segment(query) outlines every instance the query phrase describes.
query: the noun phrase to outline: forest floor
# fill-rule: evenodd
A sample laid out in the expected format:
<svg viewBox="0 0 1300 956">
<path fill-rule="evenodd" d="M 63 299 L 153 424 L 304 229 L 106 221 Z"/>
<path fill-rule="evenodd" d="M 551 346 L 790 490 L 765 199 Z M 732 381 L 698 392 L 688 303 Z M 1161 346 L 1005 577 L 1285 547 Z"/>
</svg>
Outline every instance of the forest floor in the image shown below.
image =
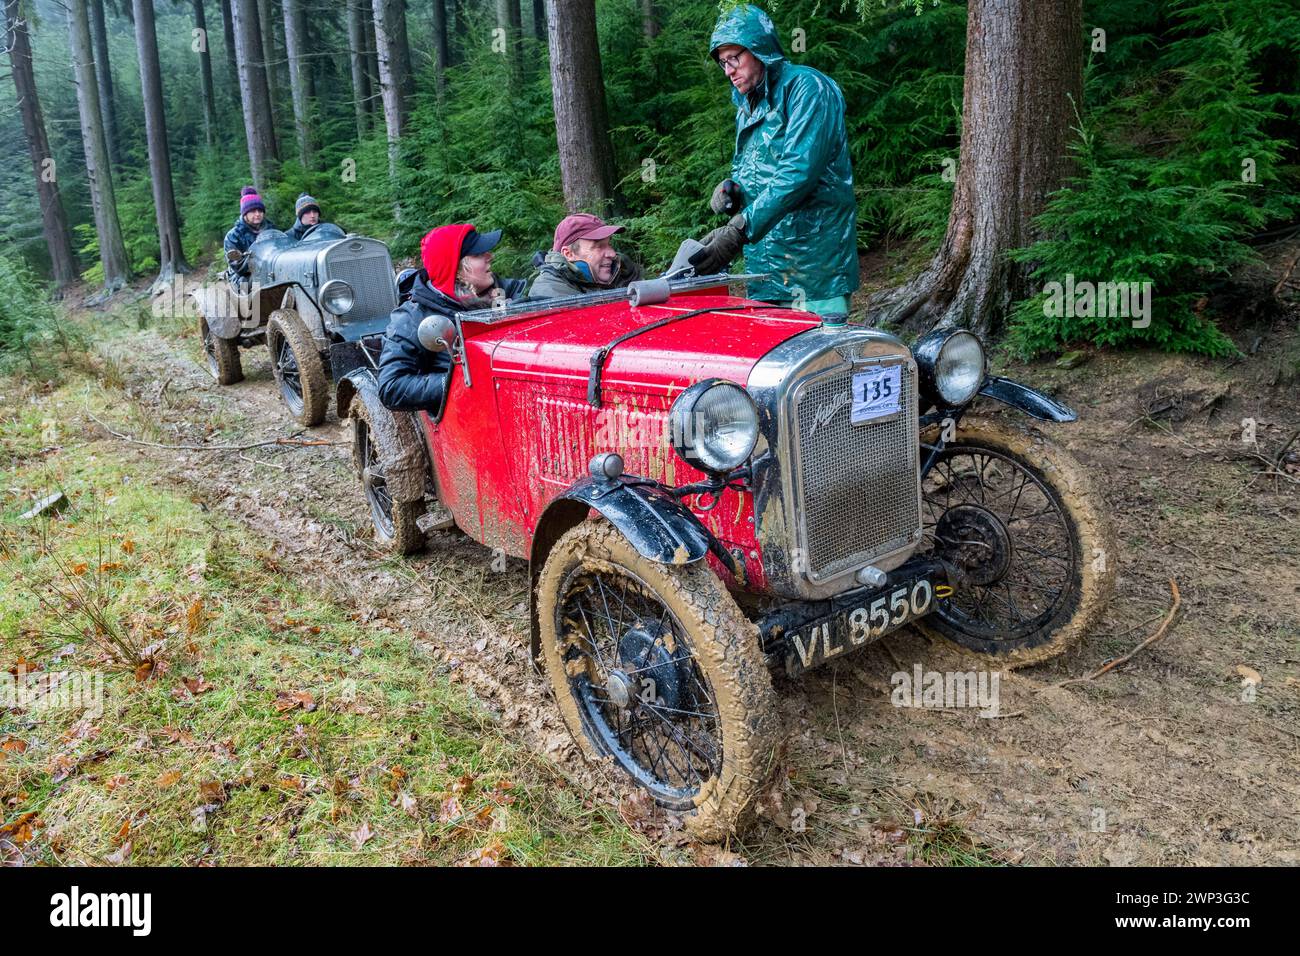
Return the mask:
<svg viewBox="0 0 1300 956">
<path fill-rule="evenodd" d="M 458 532 L 434 532 L 425 553 L 401 560 L 377 554 L 350 459 L 348 426 L 334 418 L 302 435 L 286 416 L 263 350 L 244 352 L 245 382 L 224 389 L 212 384 L 194 330 L 150 322 L 144 299 L 93 318 L 104 330 L 90 376 L 61 387 L 7 386 L 6 415 L 56 424 L 59 441 L 83 443 L 137 483 L 193 506 L 247 538 L 239 553 L 295 590 L 297 603 L 326 602 L 341 626 L 382 628 L 385 642 L 406 642 L 411 653 L 385 658 L 405 702 L 426 686 L 436 702 L 466 690 L 475 699 L 452 707 L 451 737 L 488 739 L 496 774 L 536 765 L 522 785 L 525 799 L 544 805 L 544 775 L 555 772 L 580 800 L 536 812 L 514 845 L 541 848 L 541 832 L 559 831 L 560 853 L 519 852 L 520 862 L 582 861 L 571 842 L 582 827 L 602 834 L 599 858 L 612 862 L 796 864 L 1295 864 L 1300 862 L 1300 492 L 1284 461 L 1280 479 L 1263 471 L 1300 423 L 1300 338 L 1295 309 L 1233 330 L 1244 356 L 1229 362 L 1145 352 L 1088 354 L 1082 365 L 1002 362 L 999 371 L 1048 390 L 1080 411 L 1080 422 L 1052 429 L 1052 437 L 1090 467 L 1116 527 L 1120 551 L 1116 595 L 1100 626 L 1070 653 L 1046 665 L 1003 676 L 999 717 L 981 718 L 976 711 L 897 708 L 889 700 L 895 672 L 966 670 L 969 664 L 908 628 L 796 683 L 779 680 L 787 771 L 757 826 L 739 843 L 721 849 L 692 844 L 675 819 L 581 760 L 527 654 L 527 568 L 521 561 L 495 565 L 489 552 Z M 419 787 L 382 777 L 366 799 L 390 808 L 409 792 L 435 818 L 463 766 L 433 747 L 392 756 Z M 411 827 L 393 810 L 372 822 L 378 843 L 404 847 L 379 861 L 441 862 L 483 849 L 486 837 L 445 852 L 428 852 L 428 828 Z M 331 674 L 347 672 L 336 641 L 304 633 L 279 610 L 266 646 L 293 658 L 307 644 L 331 658 Z M 1171 604 L 1171 579 L 1181 592 L 1181 612 L 1165 637 L 1097 679 L 1055 685 L 1090 674 L 1153 634 Z M 7 460 L 3 510 L 10 516 L 39 491 L 33 475 L 15 481 Z M 313 728 L 315 753 L 356 747 L 348 727 L 337 722 Z M 308 814 L 348 804 L 347 835 L 364 822 L 334 784 Z M 197 451 L 146 445 L 249 445 L 293 436 L 325 444 L 270 444 L 227 451 Z M 218 856 L 214 862 L 288 860 L 283 845 L 277 854 Z M 201 841 L 173 862 L 204 860 Z M 186 720 L 182 707 L 158 719 L 170 727 Z M 107 813 L 97 826 L 110 835 L 121 821 Z M 295 835 L 273 827 L 267 837 L 290 845 Z M 1254 442 L 1243 441 L 1243 419 L 1253 420 Z M 61 800 L 63 817 L 78 813 L 76 801 Z M 9 801 L 0 816 L 11 823 L 19 805 Z M 414 710 L 405 716 L 402 731 L 423 721 Z"/>
</svg>

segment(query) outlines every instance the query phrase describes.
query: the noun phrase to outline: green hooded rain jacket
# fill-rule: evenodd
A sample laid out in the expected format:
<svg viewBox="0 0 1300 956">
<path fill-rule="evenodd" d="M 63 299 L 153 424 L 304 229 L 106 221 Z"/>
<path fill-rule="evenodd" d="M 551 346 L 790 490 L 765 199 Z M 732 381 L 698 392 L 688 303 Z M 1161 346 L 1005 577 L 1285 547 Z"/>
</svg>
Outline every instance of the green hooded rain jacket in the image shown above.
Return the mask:
<svg viewBox="0 0 1300 956">
<path fill-rule="evenodd" d="M 733 44 L 748 48 L 765 66 L 764 78 L 750 97 L 732 89 L 737 110 L 735 151 L 731 177 L 743 188 L 746 229 L 745 264 L 747 271 L 772 273 L 771 278 L 750 283 L 749 297 L 766 301 L 817 300 L 852 294 L 859 284 L 856 232 L 856 204 L 845 122 L 845 101 L 837 84 L 818 70 L 786 61 L 772 20 L 765 12 L 751 5 L 740 5 L 721 16 L 711 38 L 710 51 L 716 60 L 718 47 Z"/>
</svg>

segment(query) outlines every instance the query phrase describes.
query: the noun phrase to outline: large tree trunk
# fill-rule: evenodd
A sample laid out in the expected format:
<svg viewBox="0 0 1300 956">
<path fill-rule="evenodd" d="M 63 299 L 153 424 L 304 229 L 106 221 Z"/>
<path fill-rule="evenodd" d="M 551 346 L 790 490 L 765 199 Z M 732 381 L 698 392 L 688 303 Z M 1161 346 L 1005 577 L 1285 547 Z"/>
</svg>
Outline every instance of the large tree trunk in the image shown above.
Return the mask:
<svg viewBox="0 0 1300 956">
<path fill-rule="evenodd" d="M 193 15 L 196 29 L 200 30 L 203 40 L 202 47 L 199 52 L 200 64 L 201 93 L 203 101 L 205 135 L 206 145 L 210 148 L 215 147 L 217 126 L 214 84 L 210 50 L 210 39 L 207 29 L 203 0 L 192 0 Z"/>
<path fill-rule="evenodd" d="M 1009 261 L 1005 254 L 1036 239 L 1032 219 L 1043 211 L 1047 195 L 1063 183 L 1070 169 L 1069 145 L 1081 106 L 1083 49 L 1082 0 L 1047 4 L 1032 0 L 970 0 L 968 18 L 960 158 L 947 232 L 938 252 L 924 272 L 906 285 L 874 297 L 871 306 L 872 321 L 902 323 L 911 329 L 956 325 L 984 334 L 994 331 L 1015 300 L 1027 293 L 1026 268 Z"/>
<path fill-rule="evenodd" d="M 367 110 L 372 116 L 382 107 L 377 48 L 372 0 L 358 0 L 364 12 L 363 21 L 365 32 L 365 65 L 371 97 L 367 103 Z"/>
<path fill-rule="evenodd" d="M 100 110 L 86 0 L 69 0 L 68 17 L 83 146 L 106 292 L 111 293 L 126 285 L 130 269 L 117 213 L 113 183 Z"/>
<path fill-rule="evenodd" d="M 262 49 L 262 57 L 269 98 L 273 109 L 281 104 L 280 94 L 283 87 L 278 70 L 278 54 L 276 48 L 274 24 L 275 26 L 276 17 L 270 0 L 257 0 L 257 9 Z"/>
<path fill-rule="evenodd" d="M 153 196 L 160 243 L 159 274 L 155 287 L 170 283 L 178 272 L 189 272 L 181 244 L 179 222 L 175 203 L 157 44 L 153 0 L 133 0 L 136 41 L 141 75 L 142 94 Z"/>
<path fill-rule="evenodd" d="M 656 8 L 654 0 L 640 0 L 643 34 L 646 39 L 652 39 L 658 36 L 660 30 Z"/>
<path fill-rule="evenodd" d="M 550 65 L 559 159 L 566 204 L 571 211 L 598 211 L 612 200 L 614 195 L 613 153 L 608 130 L 608 121 L 602 81 L 602 70 L 597 36 L 594 0 L 564 0 L 562 13 L 557 0 L 547 0 Z"/>
<path fill-rule="evenodd" d="M 450 59 L 446 0 L 432 0 L 432 19 L 435 78 L 437 93 L 441 97 L 445 91 L 446 72 Z"/>
<path fill-rule="evenodd" d="M 531 0 L 532 15 L 530 19 L 533 38 L 545 42 L 547 33 L 545 0 Z"/>
<path fill-rule="evenodd" d="M 55 162 L 50 149 L 35 81 L 27 22 L 21 17 L 18 0 L 4 0 L 6 33 L 4 46 L 9 52 L 17 102 L 29 148 L 42 216 L 43 230 L 51 261 L 51 273 L 56 289 L 62 289 L 77 279 L 77 268 L 67 221 L 59 197 Z"/>
<path fill-rule="evenodd" d="M 347 0 L 349 54 L 357 135 L 359 140 L 369 133 L 370 100 L 371 94 L 370 79 L 366 67 L 366 52 L 367 34 L 365 23 L 369 13 L 368 0 Z"/>
<path fill-rule="evenodd" d="M 399 25 L 399 19 L 405 21 L 401 0 L 373 0 L 373 11 L 380 86 L 390 155 L 390 169 L 395 168 L 397 146 L 404 130 L 407 106 L 405 93 L 408 82 L 402 71 L 404 62 L 400 47 L 400 39 L 404 30 Z"/>
<path fill-rule="evenodd" d="M 283 0 L 284 33 L 295 125 L 300 163 L 305 168 L 309 167 L 311 146 L 309 132 L 310 127 L 308 90 L 309 80 L 309 68 L 304 56 L 307 44 L 306 32 L 307 28 L 302 0 Z"/>
<path fill-rule="evenodd" d="M 520 44 L 521 16 L 519 0 L 495 0 L 496 19 L 497 27 L 505 44 L 504 51 L 507 67 L 507 75 L 512 88 L 517 88 L 522 74 L 522 65 Z"/>
<path fill-rule="evenodd" d="M 110 162 L 114 166 L 121 166 L 120 144 L 110 60 L 108 51 L 104 0 L 90 0 L 89 11 L 100 109 Z"/>
<path fill-rule="evenodd" d="M 229 93 L 237 108 L 241 101 L 241 92 L 239 76 L 239 71 L 231 7 L 233 0 L 220 0 L 220 4 L 223 23 L 223 32 L 229 83 Z"/>
<path fill-rule="evenodd" d="M 394 23 L 396 51 L 400 61 L 400 70 L 403 82 L 402 89 L 409 110 L 409 101 L 415 94 L 415 75 L 409 41 L 406 14 L 406 0 L 395 0 L 394 7 L 395 12 Z"/>
<path fill-rule="evenodd" d="M 261 43 L 262 35 L 258 19 L 257 0 L 232 0 L 232 13 L 241 90 L 241 105 L 247 141 L 251 175 L 258 193 L 264 193 L 278 158 L 273 126 L 273 116 Z"/>
</svg>

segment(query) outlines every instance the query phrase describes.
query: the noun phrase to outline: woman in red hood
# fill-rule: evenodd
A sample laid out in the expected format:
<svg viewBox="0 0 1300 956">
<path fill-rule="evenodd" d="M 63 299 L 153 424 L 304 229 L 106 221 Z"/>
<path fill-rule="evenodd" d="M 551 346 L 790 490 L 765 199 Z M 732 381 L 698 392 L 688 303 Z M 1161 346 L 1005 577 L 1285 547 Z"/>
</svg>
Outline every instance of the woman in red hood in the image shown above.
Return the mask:
<svg viewBox="0 0 1300 956">
<path fill-rule="evenodd" d="M 440 226 L 427 233 L 421 243 L 422 268 L 399 279 L 399 305 L 390 318 L 379 363 L 378 392 L 381 403 L 395 410 L 425 410 L 436 418 L 441 415 L 451 361 L 445 352 L 432 353 L 422 347 L 417 336 L 420 322 L 431 313 L 450 315 L 457 312 L 490 307 L 497 301 L 523 297 L 527 283 L 525 279 L 498 279 L 491 270 L 492 250 L 501 239 L 501 230 L 479 233 L 471 223 Z"/>
</svg>

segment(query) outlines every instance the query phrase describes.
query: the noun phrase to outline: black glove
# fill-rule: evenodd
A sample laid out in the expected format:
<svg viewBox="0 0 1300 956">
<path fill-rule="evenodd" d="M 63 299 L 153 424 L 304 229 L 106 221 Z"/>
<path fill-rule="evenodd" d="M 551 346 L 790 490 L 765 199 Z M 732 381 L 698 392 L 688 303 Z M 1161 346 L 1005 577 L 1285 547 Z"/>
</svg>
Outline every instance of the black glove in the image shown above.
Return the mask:
<svg viewBox="0 0 1300 956">
<path fill-rule="evenodd" d="M 724 179 L 715 189 L 710 201 L 710 207 L 713 212 L 720 215 L 733 215 L 740 212 L 743 207 L 743 195 L 739 184 L 731 179 Z"/>
<path fill-rule="evenodd" d="M 745 241 L 745 223 L 742 215 L 736 215 L 725 225 L 711 231 L 701 240 L 703 247 L 688 260 L 698 275 L 710 275 L 724 272 L 740 253 Z"/>
</svg>

